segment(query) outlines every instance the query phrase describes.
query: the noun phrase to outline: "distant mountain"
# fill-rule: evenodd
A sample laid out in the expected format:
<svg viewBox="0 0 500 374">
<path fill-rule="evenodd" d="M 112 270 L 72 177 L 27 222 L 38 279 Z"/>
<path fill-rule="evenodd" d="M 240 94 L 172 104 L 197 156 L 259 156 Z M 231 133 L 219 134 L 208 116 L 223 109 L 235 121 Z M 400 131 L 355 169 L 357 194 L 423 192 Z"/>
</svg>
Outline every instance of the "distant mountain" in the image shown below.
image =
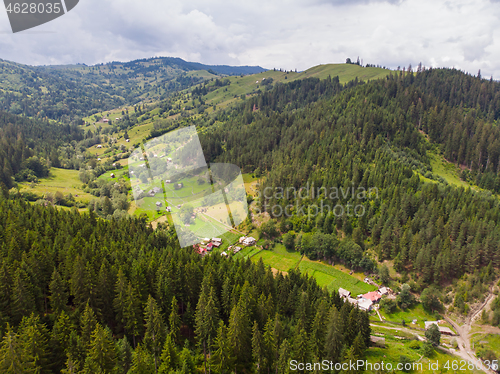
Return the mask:
<svg viewBox="0 0 500 374">
<path fill-rule="evenodd" d="M 243 75 L 264 72 L 264 68 L 246 66 L 240 67 L 207 65 L 185 61 L 179 58 L 164 57 L 145 59 L 128 62 L 115 62 L 90 66 L 82 64 L 49 66 L 31 66 L 0 60 L 0 109 L 16 114 L 21 114 L 34 117 L 55 119 L 66 122 L 105 110 L 109 110 L 125 105 L 133 105 L 143 101 L 152 101 L 162 99 L 172 92 L 187 88 L 204 80 L 224 75 Z"/>
</svg>

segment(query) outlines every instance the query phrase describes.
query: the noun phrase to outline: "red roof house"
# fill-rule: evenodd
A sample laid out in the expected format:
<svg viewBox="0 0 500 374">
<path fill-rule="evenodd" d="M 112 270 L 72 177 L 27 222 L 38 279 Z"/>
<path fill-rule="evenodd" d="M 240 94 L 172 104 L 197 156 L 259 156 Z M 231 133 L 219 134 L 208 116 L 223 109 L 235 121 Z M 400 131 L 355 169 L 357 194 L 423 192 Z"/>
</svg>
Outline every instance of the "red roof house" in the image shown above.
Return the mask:
<svg viewBox="0 0 500 374">
<path fill-rule="evenodd" d="M 376 291 L 372 291 L 372 292 L 367 293 L 363 295 L 362 296 L 362 297 L 375 303 L 377 302 L 381 299 L 381 295 Z"/>
</svg>

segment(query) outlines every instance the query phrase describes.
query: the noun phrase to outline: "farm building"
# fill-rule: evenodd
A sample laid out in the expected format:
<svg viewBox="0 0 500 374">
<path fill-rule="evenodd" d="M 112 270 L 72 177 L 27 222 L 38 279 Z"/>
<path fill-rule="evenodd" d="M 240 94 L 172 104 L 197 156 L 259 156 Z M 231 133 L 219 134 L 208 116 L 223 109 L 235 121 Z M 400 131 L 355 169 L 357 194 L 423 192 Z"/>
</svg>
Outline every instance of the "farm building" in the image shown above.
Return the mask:
<svg viewBox="0 0 500 374">
<path fill-rule="evenodd" d="M 104 123 L 108 123 L 109 121 L 109 119 L 103 119 L 103 121 Z"/>
<path fill-rule="evenodd" d="M 221 252 L 221 256 L 228 257 L 228 254 L 225 252 Z"/>
<path fill-rule="evenodd" d="M 171 208 L 167 206 L 166 209 L 167 212 L 171 212 Z"/>
<path fill-rule="evenodd" d="M 162 192 L 162 188 L 161 190 L 159 187 L 155 187 L 149 191 L 148 194 L 150 197 L 154 197 L 157 194 L 161 192 Z"/>
<path fill-rule="evenodd" d="M 110 174 L 111 178 L 115 178 L 115 174 L 113 173 Z"/>
<path fill-rule="evenodd" d="M 363 298 L 369 300 L 373 303 L 377 303 L 381 299 L 381 295 L 376 291 L 371 291 L 373 292 L 368 292 L 368 293 L 361 296 Z"/>
<path fill-rule="evenodd" d="M 351 292 L 342 288 L 339 288 L 338 293 L 339 291 L 339 296 L 343 298 L 349 298 L 351 294 Z"/>
<path fill-rule="evenodd" d="M 156 206 L 159 207 L 163 206 L 162 205 L 162 202 L 158 201 L 157 203 L 156 201 Z"/>
<path fill-rule="evenodd" d="M 234 253 L 239 253 L 237 252 L 241 251 L 242 248 L 238 246 L 235 246 L 233 250 Z"/>
<path fill-rule="evenodd" d="M 102 147 L 102 145 L 100 144 L 96 146 L 96 148 L 101 149 Z"/>
<path fill-rule="evenodd" d="M 392 294 L 392 290 L 390 288 L 386 287 L 381 287 L 378 291 L 382 296 Z"/>
<path fill-rule="evenodd" d="M 373 303 L 371 300 L 363 298 L 362 298 L 358 300 L 358 306 L 360 310 L 366 311 L 370 311 L 372 307 Z"/>
<path fill-rule="evenodd" d="M 455 334 L 450 328 L 444 326 L 440 326 L 439 323 L 444 322 L 440 320 L 438 321 L 425 321 L 424 323 L 426 331 L 430 326 L 435 325 L 437 325 L 439 330 L 441 334 L 452 336 L 456 335 Z"/>
<path fill-rule="evenodd" d="M 212 241 L 212 243 L 215 247 L 219 247 L 222 243 L 222 239 L 220 238 L 212 238 L 211 243 Z"/>
<path fill-rule="evenodd" d="M 207 246 L 207 250 L 211 251 L 213 248 L 213 244 L 211 243 L 210 242 Z"/>
<path fill-rule="evenodd" d="M 165 182 L 166 184 L 170 184 L 171 182 L 171 180 L 165 180 Z"/>
<path fill-rule="evenodd" d="M 252 237 L 242 237 L 239 239 L 239 243 L 244 245 L 246 246 L 250 246 L 255 245 L 256 241 L 256 239 Z"/>
</svg>

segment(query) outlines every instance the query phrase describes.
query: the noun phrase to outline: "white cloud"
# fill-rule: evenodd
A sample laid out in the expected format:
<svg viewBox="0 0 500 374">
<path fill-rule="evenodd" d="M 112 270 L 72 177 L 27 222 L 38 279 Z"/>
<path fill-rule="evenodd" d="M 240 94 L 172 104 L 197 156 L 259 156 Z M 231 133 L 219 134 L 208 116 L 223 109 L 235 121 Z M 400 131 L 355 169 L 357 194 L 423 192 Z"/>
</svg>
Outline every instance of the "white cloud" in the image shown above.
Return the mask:
<svg viewBox="0 0 500 374">
<path fill-rule="evenodd" d="M 493 75 L 500 78 L 500 66 L 496 65 L 500 58 L 499 31 L 500 5 L 498 1 L 480 0 L 444 1 L 420 0 L 392 1 L 360 0 L 355 1 L 337 0 L 294 0 L 275 2 L 256 0 L 252 2 L 234 1 L 204 1 L 110 0 L 105 1 L 83 0 L 70 13 L 52 22 L 27 32 L 11 34 L 6 14 L 0 11 L 0 58 L 31 64 L 69 63 L 84 62 L 89 64 L 114 60 L 127 60 L 156 56 L 177 56 L 187 60 L 213 64 L 258 65 L 269 68 L 278 67 L 302 70 L 321 63 L 344 62 L 346 57 L 362 58 L 364 62 L 391 67 L 415 65 L 421 62 L 427 66 L 453 66 L 475 73 L 481 68 L 484 76 Z"/>
</svg>

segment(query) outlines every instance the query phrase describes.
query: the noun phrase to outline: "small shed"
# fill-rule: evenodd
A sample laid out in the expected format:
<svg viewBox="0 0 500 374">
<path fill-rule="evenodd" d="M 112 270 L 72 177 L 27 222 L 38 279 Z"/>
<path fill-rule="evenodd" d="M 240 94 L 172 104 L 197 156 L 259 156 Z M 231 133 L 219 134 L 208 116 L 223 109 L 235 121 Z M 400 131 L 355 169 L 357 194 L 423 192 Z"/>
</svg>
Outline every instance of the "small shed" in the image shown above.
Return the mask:
<svg viewBox="0 0 500 374">
<path fill-rule="evenodd" d="M 341 288 L 339 288 L 339 296 L 343 298 L 349 298 L 351 296 L 351 292 L 345 289 Z"/>
</svg>

